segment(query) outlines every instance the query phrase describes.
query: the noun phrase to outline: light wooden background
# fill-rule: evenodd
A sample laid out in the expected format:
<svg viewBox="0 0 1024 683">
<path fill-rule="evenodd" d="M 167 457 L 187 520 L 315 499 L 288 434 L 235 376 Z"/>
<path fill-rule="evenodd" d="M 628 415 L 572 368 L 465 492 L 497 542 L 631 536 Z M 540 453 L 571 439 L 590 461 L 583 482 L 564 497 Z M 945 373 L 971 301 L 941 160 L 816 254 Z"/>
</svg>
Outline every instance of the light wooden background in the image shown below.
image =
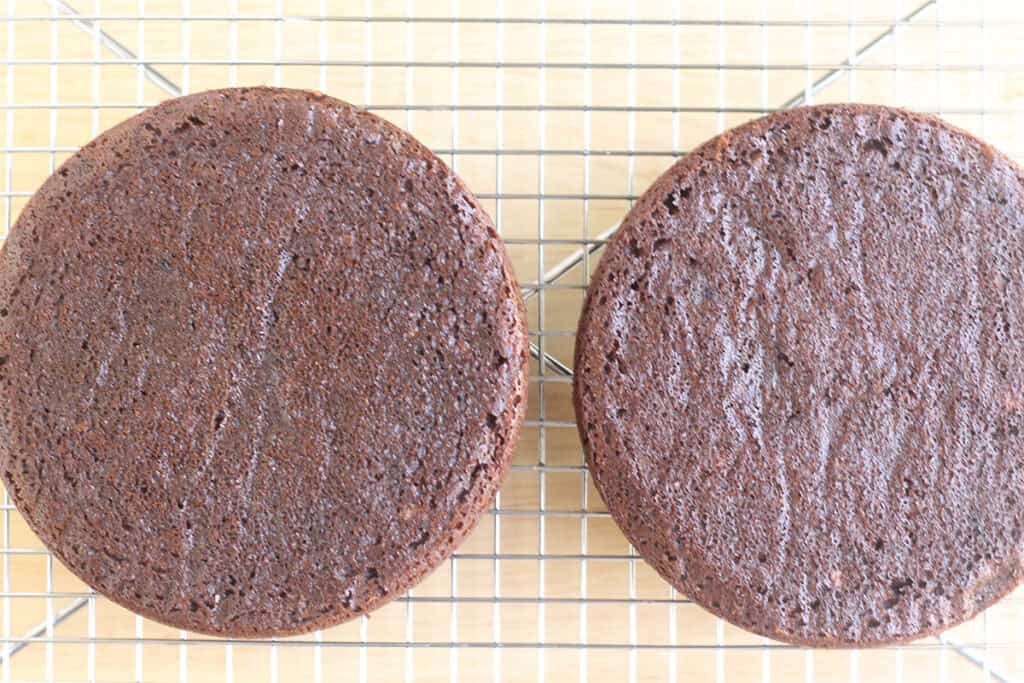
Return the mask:
<svg viewBox="0 0 1024 683">
<path fill-rule="evenodd" d="M 0 0 L 0 135 L 5 229 L 53 168 L 96 133 L 179 90 L 192 91 L 235 84 L 274 84 L 317 89 L 370 108 L 413 132 L 457 169 L 496 219 L 507 242 L 522 286 L 531 288 L 620 219 L 635 196 L 676 157 L 714 133 L 801 97 L 813 102 L 855 100 L 893 104 L 940 113 L 1024 160 L 1024 10 L 1014 0 L 933 1 L 908 19 L 920 3 L 905 0 L 653 2 L 503 0 L 238 2 L 78 0 Z M 960 650 L 933 638 L 911 646 L 856 653 L 786 649 L 719 622 L 672 591 L 630 552 L 587 478 L 575 429 L 568 380 L 549 363 L 533 363 L 529 422 L 499 503 L 457 555 L 405 598 L 362 621 L 276 644 L 226 643 L 179 633 L 99 600 L 48 555 L 5 499 L 0 569 L 3 640 L 21 648 L 0 664 L 0 680 L 204 681 L 409 680 L 689 681 L 1016 680 L 1024 676 L 1024 593 L 1020 592 L 947 636 Z M 588 274 L 600 249 L 528 301 L 532 341 L 552 357 L 571 366 L 574 327 Z M 880 43 L 820 88 L 811 86 L 881 35 Z M 163 85 L 145 77 L 134 54 L 161 73 Z M 69 7 L 85 16 L 81 21 L 49 20 Z M 84 606 L 53 627 L 44 624 L 84 601 Z M 300 20 L 325 14 L 330 21 Z"/>
</svg>

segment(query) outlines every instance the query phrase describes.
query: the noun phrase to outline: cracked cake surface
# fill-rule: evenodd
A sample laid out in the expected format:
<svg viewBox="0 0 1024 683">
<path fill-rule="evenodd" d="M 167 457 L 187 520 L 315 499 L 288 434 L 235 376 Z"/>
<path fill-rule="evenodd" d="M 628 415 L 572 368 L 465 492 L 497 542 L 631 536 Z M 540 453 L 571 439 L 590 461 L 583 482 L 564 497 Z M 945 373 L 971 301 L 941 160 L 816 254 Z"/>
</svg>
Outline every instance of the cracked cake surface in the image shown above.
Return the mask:
<svg viewBox="0 0 1024 683">
<path fill-rule="evenodd" d="M 1020 168 L 988 144 L 935 118 L 876 106 L 828 105 L 777 113 L 726 132 L 683 158 L 645 192 L 605 250 L 591 284 L 579 326 L 574 394 L 579 428 L 591 474 L 612 515 L 643 557 L 686 596 L 737 625 L 776 639 L 815 646 L 864 646 L 911 640 L 963 622 L 1011 591 L 1024 577 L 1024 183 Z"/>
<path fill-rule="evenodd" d="M 509 464 L 525 411 L 527 346 L 522 300 L 504 247 L 485 211 L 450 169 L 411 136 L 381 119 L 333 98 L 299 90 L 253 88 L 212 91 L 175 99 L 139 114 L 101 135 L 62 165 L 27 204 L 0 255 L 0 466 L 7 490 L 29 524 L 61 561 L 96 590 L 138 613 L 173 626 L 217 635 L 282 636 L 329 626 L 367 612 L 400 594 L 449 556 L 487 508 Z"/>
</svg>

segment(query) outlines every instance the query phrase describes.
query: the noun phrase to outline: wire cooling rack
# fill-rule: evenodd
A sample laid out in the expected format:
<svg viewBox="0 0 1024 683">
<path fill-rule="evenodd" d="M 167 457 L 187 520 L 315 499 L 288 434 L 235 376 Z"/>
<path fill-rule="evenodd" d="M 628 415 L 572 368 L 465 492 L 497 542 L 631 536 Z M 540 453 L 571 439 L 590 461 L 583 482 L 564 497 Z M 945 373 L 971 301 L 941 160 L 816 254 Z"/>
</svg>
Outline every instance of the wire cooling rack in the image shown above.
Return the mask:
<svg viewBox="0 0 1024 683">
<path fill-rule="evenodd" d="M 407 595 L 368 618 L 304 637 L 271 641 L 226 641 L 192 635 L 137 618 L 89 591 L 46 552 L 5 496 L 3 500 L 0 679 L 95 681 L 284 680 L 560 681 L 1024 680 L 1024 601 L 1019 591 L 977 619 L 938 638 L 872 651 L 813 651 L 784 646 L 730 627 L 671 590 L 632 551 L 610 519 L 587 476 L 573 421 L 570 386 L 574 327 L 589 274 L 607 237 L 639 192 L 678 156 L 718 131 L 770 110 L 819 101 L 865 100 L 935 112 L 987 138 L 1020 160 L 1024 154 L 1024 56 L 1016 35 L 1024 28 L 1024 12 L 1015 2 L 735 0 L 685 3 L 512 0 L 271 2 L 178 0 L 0 0 L 7 3 L 0 26 L 4 225 L 9 228 L 31 193 L 64 158 L 108 126 L 168 97 L 224 85 L 266 83 L 318 89 L 367 107 L 407 128 L 447 159 L 482 199 L 505 237 L 528 303 L 532 347 L 530 411 L 513 469 L 491 512 L 454 558 Z"/>
</svg>

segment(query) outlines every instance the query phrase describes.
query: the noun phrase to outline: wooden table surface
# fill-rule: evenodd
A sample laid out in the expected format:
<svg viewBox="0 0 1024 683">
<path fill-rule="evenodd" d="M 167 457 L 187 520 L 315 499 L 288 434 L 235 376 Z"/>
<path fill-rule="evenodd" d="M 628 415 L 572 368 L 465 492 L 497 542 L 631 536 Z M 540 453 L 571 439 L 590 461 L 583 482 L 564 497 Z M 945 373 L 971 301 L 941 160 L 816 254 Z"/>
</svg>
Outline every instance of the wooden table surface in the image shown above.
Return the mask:
<svg viewBox="0 0 1024 683">
<path fill-rule="evenodd" d="M 1024 9 L 1012 0 L 912 3 L 905 0 L 832 2 L 733 0 L 705 3 L 507 0 L 237 2 L 235 23 L 228 1 L 17 0 L 1 10 L 0 34 L 4 194 L 0 200 L 7 228 L 32 192 L 62 160 L 97 133 L 170 94 L 236 84 L 274 84 L 317 89 L 370 108 L 411 131 L 455 166 L 501 227 L 522 286 L 530 288 L 621 219 L 634 198 L 680 154 L 723 129 L 792 102 L 867 101 L 934 111 L 1024 160 L 1024 53 L 1017 37 L 1024 28 Z M 495 513 L 487 515 L 457 555 L 414 590 L 412 599 L 395 602 L 365 620 L 277 644 L 221 643 L 147 622 L 99 598 L 48 555 L 14 509 L 5 504 L 2 568 L 3 637 L 12 643 L 61 611 L 85 605 L 49 629 L 45 627 L 0 666 L 0 680 L 295 681 L 401 680 L 608 681 L 703 681 L 990 680 L 1024 679 L 1024 591 L 948 634 L 962 652 L 931 638 L 911 646 L 861 652 L 788 649 L 724 624 L 675 594 L 641 561 L 628 559 L 629 549 L 586 476 L 573 420 L 570 385 L 555 361 L 571 366 L 574 330 L 588 274 L 600 255 L 599 248 L 528 301 L 532 338 L 554 361 L 533 364 L 528 425 Z M 69 5 L 85 17 L 77 22 L 47 18 Z M 836 70 L 855 54 L 858 68 Z M 271 21 L 283 7 L 292 21 Z M 151 64 L 149 78 L 134 55 Z M 300 20 L 325 13 L 331 21 Z"/>
</svg>

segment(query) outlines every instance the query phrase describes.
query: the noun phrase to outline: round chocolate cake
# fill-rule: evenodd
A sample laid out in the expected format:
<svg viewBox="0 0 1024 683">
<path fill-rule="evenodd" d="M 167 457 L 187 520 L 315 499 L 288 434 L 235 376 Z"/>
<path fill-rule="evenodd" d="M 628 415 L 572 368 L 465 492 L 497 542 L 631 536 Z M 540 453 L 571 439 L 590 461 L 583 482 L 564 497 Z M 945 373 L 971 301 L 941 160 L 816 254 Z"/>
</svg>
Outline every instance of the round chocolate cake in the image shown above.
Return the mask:
<svg viewBox="0 0 1024 683">
<path fill-rule="evenodd" d="M 527 350 L 522 301 L 504 247 L 485 212 L 452 171 L 412 137 L 379 118 L 330 97 L 302 91 L 258 88 L 213 91 L 169 101 L 106 132 L 67 161 L 27 204 L 0 256 L 0 465 L 7 490 L 32 528 L 64 563 L 91 586 L 128 608 L 169 625 L 217 635 L 266 636 L 306 632 L 363 614 L 400 594 L 447 557 L 489 504 L 510 462 L 525 410 Z"/>
<path fill-rule="evenodd" d="M 840 105 L 797 109 L 763 118 L 714 138 L 670 168 L 640 199 L 602 255 L 579 325 L 574 399 L 590 471 L 612 514 L 630 541 L 667 581 L 716 614 L 742 627 L 779 640 L 818 646 L 867 646 L 917 638 L 965 621 L 1009 592 L 1024 578 L 1024 180 L 1021 169 L 987 144 L 930 116 L 874 106 Z"/>
</svg>

